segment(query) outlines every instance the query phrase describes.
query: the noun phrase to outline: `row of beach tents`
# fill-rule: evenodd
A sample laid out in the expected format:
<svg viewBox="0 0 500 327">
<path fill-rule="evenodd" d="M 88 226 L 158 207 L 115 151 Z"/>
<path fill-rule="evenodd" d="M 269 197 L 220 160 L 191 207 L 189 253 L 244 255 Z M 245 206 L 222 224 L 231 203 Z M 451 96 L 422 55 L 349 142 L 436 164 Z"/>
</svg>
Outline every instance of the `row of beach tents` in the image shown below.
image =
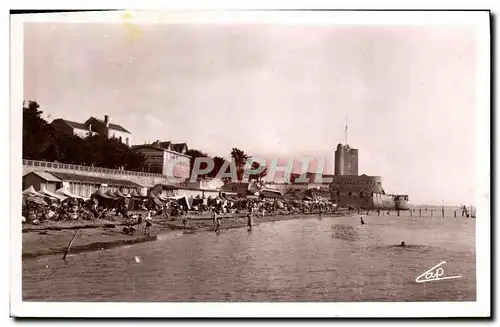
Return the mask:
<svg viewBox="0 0 500 327">
<path fill-rule="evenodd" d="M 59 201 L 61 202 L 70 199 L 88 200 L 88 199 L 72 194 L 67 188 L 63 187 L 59 189 L 54 192 L 47 190 L 45 186 L 42 185 L 40 190 L 36 191 L 32 185 L 26 189 L 22 192 L 23 198 L 28 201 L 36 203 L 42 205 L 47 205 L 46 200 L 55 201 Z"/>
</svg>

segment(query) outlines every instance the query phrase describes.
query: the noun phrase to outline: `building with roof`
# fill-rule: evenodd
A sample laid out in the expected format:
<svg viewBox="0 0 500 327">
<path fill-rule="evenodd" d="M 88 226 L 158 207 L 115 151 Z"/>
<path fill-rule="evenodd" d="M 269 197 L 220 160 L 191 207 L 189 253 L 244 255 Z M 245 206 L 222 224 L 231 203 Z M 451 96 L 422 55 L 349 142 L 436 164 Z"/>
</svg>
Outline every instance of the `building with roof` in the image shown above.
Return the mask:
<svg viewBox="0 0 500 327">
<path fill-rule="evenodd" d="M 132 135 L 130 132 L 120 125 L 111 123 L 108 115 L 105 115 L 103 120 L 93 117 L 91 117 L 83 123 L 75 122 L 60 118 L 52 121 L 51 125 L 58 130 L 64 133 L 76 135 L 83 138 L 95 134 L 104 135 L 110 138 L 114 138 L 118 139 L 123 143 L 129 146 L 132 142 Z"/>
<path fill-rule="evenodd" d="M 84 198 L 88 198 L 99 189 L 114 192 L 118 191 L 124 194 L 129 194 L 134 190 L 138 193 L 145 194 L 146 190 L 143 186 L 133 181 L 120 179 L 99 177 L 73 173 L 38 171 L 33 171 L 23 176 L 22 180 L 23 184 L 23 190 L 31 186 L 37 191 L 45 188 L 48 191 L 54 193 L 58 188 L 65 187 L 70 193 Z"/>
<path fill-rule="evenodd" d="M 23 190 L 31 186 L 37 191 L 39 191 L 43 188 L 51 192 L 54 192 L 62 186 L 63 181 L 52 174 L 47 172 L 39 171 L 35 171 L 27 174 L 23 176 L 22 181 L 22 186 Z"/>
<path fill-rule="evenodd" d="M 191 157 L 187 154 L 188 148 L 186 143 L 173 143 L 169 141 L 162 142 L 158 140 L 150 144 L 138 145 L 131 146 L 133 150 L 144 155 L 145 159 L 143 170 L 144 172 L 160 174 L 177 178 L 183 180 L 189 179 L 190 173 L 190 163 Z"/>
</svg>

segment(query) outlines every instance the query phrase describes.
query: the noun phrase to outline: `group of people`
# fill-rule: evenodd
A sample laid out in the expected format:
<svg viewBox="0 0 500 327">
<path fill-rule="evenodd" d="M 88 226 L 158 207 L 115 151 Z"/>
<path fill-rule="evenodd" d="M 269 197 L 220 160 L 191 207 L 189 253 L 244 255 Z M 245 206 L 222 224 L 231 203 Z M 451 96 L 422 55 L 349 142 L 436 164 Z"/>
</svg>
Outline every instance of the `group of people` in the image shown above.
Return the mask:
<svg viewBox="0 0 500 327">
<path fill-rule="evenodd" d="M 139 230 L 144 222 L 144 234 L 148 236 L 149 236 L 151 232 L 152 222 L 152 216 L 153 212 L 151 211 L 147 211 L 147 216 L 143 219 L 142 213 L 137 216 L 130 217 L 135 220 L 131 222 L 130 221 L 128 225 L 123 228 L 122 232 L 123 234 L 134 235 L 136 231 L 136 225 Z"/>
<path fill-rule="evenodd" d="M 253 226 L 254 226 L 254 216 L 257 216 L 259 213 L 259 207 L 255 205 L 253 206 L 249 206 L 247 209 L 248 211 L 246 215 L 246 226 L 248 231 L 251 231 Z M 219 234 L 221 230 L 221 218 L 220 214 L 221 214 L 220 210 L 216 208 L 212 208 L 212 210 L 213 224 L 215 233 Z M 265 209 L 261 208 L 260 212 L 263 218 L 265 215 Z"/>
<path fill-rule="evenodd" d="M 36 225 L 48 220 L 57 221 L 83 219 L 88 220 L 93 219 L 94 215 L 89 209 L 84 201 L 75 199 L 69 199 L 69 198 L 64 201 L 55 201 L 45 204 L 38 203 L 30 201 L 26 201 L 23 203 L 22 214 L 26 222 Z"/>
</svg>

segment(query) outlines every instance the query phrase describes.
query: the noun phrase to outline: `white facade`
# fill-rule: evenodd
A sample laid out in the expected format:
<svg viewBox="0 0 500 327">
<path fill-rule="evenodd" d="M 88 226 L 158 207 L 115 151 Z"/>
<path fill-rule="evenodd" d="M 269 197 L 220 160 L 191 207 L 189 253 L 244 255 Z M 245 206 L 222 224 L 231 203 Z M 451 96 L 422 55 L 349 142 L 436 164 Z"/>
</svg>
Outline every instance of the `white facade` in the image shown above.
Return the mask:
<svg viewBox="0 0 500 327">
<path fill-rule="evenodd" d="M 142 153 L 145 157 L 144 171 L 147 172 L 161 174 L 167 176 L 183 179 L 188 179 L 190 175 L 190 157 L 177 152 L 165 150 L 160 148 L 148 146 L 136 148 L 136 151 Z"/>
<path fill-rule="evenodd" d="M 110 128 L 109 131 L 109 138 L 116 138 L 120 140 L 120 141 L 128 146 L 129 146 L 132 144 L 132 140 L 131 135 L 132 134 L 121 131 L 115 130 Z"/>
<path fill-rule="evenodd" d="M 86 138 L 89 134 L 89 131 L 85 129 L 81 129 L 73 128 L 73 131 L 75 135 L 82 138 Z"/>
</svg>

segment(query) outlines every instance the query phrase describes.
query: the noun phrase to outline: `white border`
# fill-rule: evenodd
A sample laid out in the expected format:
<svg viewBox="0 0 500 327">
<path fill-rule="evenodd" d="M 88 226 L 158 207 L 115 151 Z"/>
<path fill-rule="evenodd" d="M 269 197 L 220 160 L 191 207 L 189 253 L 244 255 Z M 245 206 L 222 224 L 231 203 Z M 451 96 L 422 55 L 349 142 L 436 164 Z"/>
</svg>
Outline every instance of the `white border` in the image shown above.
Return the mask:
<svg viewBox="0 0 500 327">
<path fill-rule="evenodd" d="M 237 24 L 242 23 L 323 24 L 347 25 L 470 24 L 477 26 L 478 35 L 477 90 L 476 151 L 477 205 L 477 215 L 480 222 L 476 227 L 477 281 L 477 302 L 385 303 L 228 303 L 95 303 L 30 303 L 21 301 L 21 258 L 20 207 L 13 204 L 20 203 L 21 188 L 15 176 L 21 176 L 21 128 L 11 129 L 11 175 L 13 179 L 11 186 L 12 203 L 11 226 L 11 316 L 61 317 L 144 317 L 230 317 L 409 317 L 420 316 L 441 317 L 488 316 L 490 312 L 490 262 L 489 157 L 489 109 L 489 77 L 490 71 L 489 48 L 489 18 L 487 12 L 287 12 L 280 11 L 268 12 L 222 12 L 179 12 L 166 14 L 133 12 L 131 23 L 145 23 L 152 20 L 167 23 Z M 22 38 L 20 34 L 22 21 L 42 21 L 38 15 L 12 18 L 11 43 L 12 66 L 11 75 L 11 109 L 19 108 L 22 101 Z M 123 22 L 122 13 L 114 12 L 92 13 L 92 20 Z M 74 21 L 75 13 L 50 16 L 51 21 Z M 20 126 L 21 111 L 11 110 L 11 126 Z M 87 15 L 77 15 L 81 22 Z"/>
</svg>

